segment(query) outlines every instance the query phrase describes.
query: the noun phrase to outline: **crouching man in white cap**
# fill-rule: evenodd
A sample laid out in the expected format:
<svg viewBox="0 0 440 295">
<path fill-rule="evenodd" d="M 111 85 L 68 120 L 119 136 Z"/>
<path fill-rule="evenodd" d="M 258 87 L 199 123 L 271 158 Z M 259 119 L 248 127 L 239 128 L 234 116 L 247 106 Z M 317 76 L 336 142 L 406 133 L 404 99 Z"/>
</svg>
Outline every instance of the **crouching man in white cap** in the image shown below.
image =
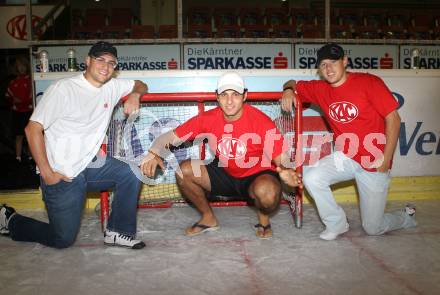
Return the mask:
<svg viewBox="0 0 440 295">
<path fill-rule="evenodd" d="M 257 208 L 258 222 L 255 226 L 258 238 L 270 238 L 272 234 L 269 216 L 276 210 L 279 204 L 281 195 L 281 184 L 280 179 L 290 186 L 298 186 L 298 179 L 294 170 L 286 167 L 283 152 L 283 138 L 270 118 L 259 110 L 245 103 L 247 94 L 243 79 L 236 72 L 227 72 L 218 79 L 216 92 L 218 107 L 200 114 L 190 119 L 176 128 L 162 135 L 156 139 L 141 165 L 144 175 L 151 177 L 155 176 L 157 165 L 164 169 L 163 158 L 168 154 L 170 145 L 178 146 L 185 141 L 201 142 L 203 140 L 207 141 L 210 149 L 216 155 L 208 161 L 193 159 L 182 161 L 176 174 L 177 184 L 182 193 L 196 208 L 201 214 L 201 219 L 184 230 L 187 236 L 192 236 L 219 229 L 219 223 L 213 211 L 208 202 L 207 196 L 238 197 L 253 202 Z"/>
</svg>

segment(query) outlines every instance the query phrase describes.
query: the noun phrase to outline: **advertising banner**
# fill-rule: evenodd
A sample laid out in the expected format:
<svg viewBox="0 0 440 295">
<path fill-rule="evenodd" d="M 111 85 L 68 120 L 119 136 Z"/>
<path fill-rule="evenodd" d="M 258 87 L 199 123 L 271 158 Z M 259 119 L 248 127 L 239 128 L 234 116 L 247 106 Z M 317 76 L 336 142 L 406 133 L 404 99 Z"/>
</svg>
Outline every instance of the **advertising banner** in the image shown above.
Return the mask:
<svg viewBox="0 0 440 295">
<path fill-rule="evenodd" d="M 194 70 L 231 69 L 283 69 L 292 68 L 292 49 L 290 44 L 187 44 L 183 46 L 184 52 L 184 69 Z"/>
<path fill-rule="evenodd" d="M 398 63 L 398 45 L 358 45 L 342 44 L 346 55 L 348 56 L 348 69 L 388 69 L 399 68 Z M 297 44 L 295 47 L 295 68 L 300 69 L 312 69 L 316 67 L 316 58 L 318 49 L 322 47 L 322 44 Z"/>
<path fill-rule="evenodd" d="M 413 51 L 416 50 L 418 51 L 419 64 L 419 68 L 426 69 L 440 69 L 440 46 L 433 46 L 417 45 L 411 46 L 405 45 L 400 47 L 400 68 L 405 69 L 409 69 L 411 66 L 411 56 Z"/>
<path fill-rule="evenodd" d="M 440 86 L 439 82 L 440 74 L 436 71 L 414 71 L 410 74 L 402 75 L 390 75 L 385 71 L 381 71 L 382 77 L 399 103 L 399 114 L 401 118 L 401 125 L 399 139 L 395 154 L 393 167 L 392 171 L 394 176 L 417 176 L 440 175 L 440 121 L 439 117 L 440 107 L 440 98 L 439 100 Z"/>
<path fill-rule="evenodd" d="M 163 45 L 115 45 L 118 52 L 118 70 L 123 71 L 137 71 L 160 70 L 171 70 L 180 69 L 180 46 L 177 44 L 165 44 Z M 71 49 L 75 50 L 75 54 L 77 65 L 77 69 L 81 71 L 85 70 L 85 60 L 91 45 L 83 45 L 73 46 L 61 46 L 39 47 L 37 50 L 37 54 L 43 50 L 48 51 L 49 63 L 49 72 L 68 72 L 67 61 L 67 51 Z M 33 62 L 34 71 L 39 73 L 40 67 L 38 57 Z"/>
<path fill-rule="evenodd" d="M 370 70 L 370 72 L 382 78 L 399 103 L 399 112 L 401 119 L 399 139 L 395 153 L 392 172 L 392 176 L 440 176 L 440 120 L 438 114 L 440 110 L 440 101 L 439 97 L 440 89 L 440 72 L 433 70 L 414 71 L 402 70 Z M 225 71 L 167 71 L 143 72 L 121 72 L 120 78 L 138 79 L 148 83 L 150 93 L 191 92 L 215 92 L 217 78 Z M 289 79 L 300 80 L 309 80 L 318 79 L 314 70 L 238 70 L 244 78 L 247 88 L 252 92 L 264 92 L 281 91 L 283 83 Z M 310 136 L 324 136 L 329 133 L 320 110 L 314 106 L 304 106 L 303 119 L 306 143 L 304 150 L 308 163 L 312 160 L 328 154 L 331 150 L 327 145 L 319 146 L 314 145 Z M 157 109 L 156 119 L 151 122 L 151 127 L 141 127 L 147 130 L 155 127 L 154 122 L 162 120 L 183 122 L 191 116 L 197 113 L 197 104 L 189 111 L 180 106 L 171 104 L 168 108 Z M 36 90 L 39 98 L 48 86 L 56 79 L 67 77 L 69 73 L 54 73 L 42 74 L 35 75 Z M 186 118 L 180 118 L 178 113 L 186 113 Z M 262 110 L 266 112 L 264 105 Z"/>
</svg>

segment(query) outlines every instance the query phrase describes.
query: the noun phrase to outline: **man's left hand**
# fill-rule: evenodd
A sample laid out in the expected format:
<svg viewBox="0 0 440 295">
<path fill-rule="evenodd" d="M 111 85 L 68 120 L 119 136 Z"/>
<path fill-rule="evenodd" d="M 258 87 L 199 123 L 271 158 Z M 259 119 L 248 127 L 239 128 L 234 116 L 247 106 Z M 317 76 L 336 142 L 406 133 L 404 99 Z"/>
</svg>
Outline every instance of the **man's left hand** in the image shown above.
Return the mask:
<svg viewBox="0 0 440 295">
<path fill-rule="evenodd" d="M 376 168 L 377 172 L 385 173 L 389 171 L 391 165 L 391 161 L 389 160 L 387 160 L 382 157 L 381 157 L 377 159 L 366 168 Z"/>
<path fill-rule="evenodd" d="M 278 173 L 282 181 L 289 186 L 294 187 L 298 187 L 302 188 L 303 186 L 301 180 L 300 175 L 295 172 L 295 170 L 288 168 L 277 167 L 276 170 Z"/>
<path fill-rule="evenodd" d="M 383 163 L 379 166 L 377 167 L 377 171 L 383 173 L 385 173 L 389 171 L 390 169 L 390 161 L 383 161 Z"/>
</svg>

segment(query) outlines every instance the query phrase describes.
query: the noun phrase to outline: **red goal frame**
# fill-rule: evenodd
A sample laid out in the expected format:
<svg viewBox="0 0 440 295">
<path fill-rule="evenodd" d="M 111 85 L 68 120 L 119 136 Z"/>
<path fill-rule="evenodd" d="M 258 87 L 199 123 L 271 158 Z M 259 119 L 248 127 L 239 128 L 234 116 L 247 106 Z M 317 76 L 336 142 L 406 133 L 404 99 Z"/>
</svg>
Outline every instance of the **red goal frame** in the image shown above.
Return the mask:
<svg viewBox="0 0 440 295">
<path fill-rule="evenodd" d="M 205 102 L 209 102 L 216 101 L 216 94 L 212 92 L 184 92 L 180 93 L 152 93 L 144 94 L 141 99 L 141 103 L 156 102 L 154 103 L 173 102 L 197 102 L 198 109 L 198 113 L 204 112 L 205 108 Z M 303 161 L 301 160 L 303 156 L 303 136 L 302 138 L 303 128 L 302 104 L 297 97 L 298 103 L 295 110 L 293 131 L 294 129 L 295 157 L 295 162 L 298 163 L 296 170 L 302 177 L 303 169 Z M 302 228 L 303 212 L 302 208 L 303 200 L 303 189 L 299 187 L 294 190 L 294 194 L 289 196 L 288 201 L 283 201 L 284 204 L 288 204 L 296 227 Z M 247 97 L 247 101 L 277 101 L 282 97 L 282 92 L 248 92 Z M 100 193 L 100 208 L 102 229 L 105 230 L 109 214 L 109 192 L 105 191 Z M 248 204 L 243 201 L 224 201 L 220 202 L 209 202 L 212 207 L 228 206 L 244 206 Z M 174 202 L 170 201 L 162 204 L 145 204 L 139 205 L 139 208 L 168 208 L 172 206 Z M 201 158 L 204 159 L 204 149 L 202 146 L 201 151 Z M 103 144 L 102 152 L 106 153 L 106 145 Z"/>
</svg>

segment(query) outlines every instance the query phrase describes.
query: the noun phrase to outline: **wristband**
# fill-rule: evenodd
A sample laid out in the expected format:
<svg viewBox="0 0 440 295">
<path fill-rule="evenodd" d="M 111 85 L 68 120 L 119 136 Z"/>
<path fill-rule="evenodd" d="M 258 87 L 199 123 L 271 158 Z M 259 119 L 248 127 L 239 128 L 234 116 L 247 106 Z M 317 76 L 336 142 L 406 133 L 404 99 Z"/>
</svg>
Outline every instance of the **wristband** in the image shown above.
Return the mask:
<svg viewBox="0 0 440 295">
<path fill-rule="evenodd" d="M 289 89 L 293 91 L 294 92 L 295 92 L 294 88 L 290 86 L 288 87 L 283 88 L 283 91 L 289 90 Z"/>
<path fill-rule="evenodd" d="M 163 158 L 156 153 L 151 150 L 148 150 L 148 152 L 152 154 L 154 156 L 162 160 L 163 162 Z"/>
</svg>

